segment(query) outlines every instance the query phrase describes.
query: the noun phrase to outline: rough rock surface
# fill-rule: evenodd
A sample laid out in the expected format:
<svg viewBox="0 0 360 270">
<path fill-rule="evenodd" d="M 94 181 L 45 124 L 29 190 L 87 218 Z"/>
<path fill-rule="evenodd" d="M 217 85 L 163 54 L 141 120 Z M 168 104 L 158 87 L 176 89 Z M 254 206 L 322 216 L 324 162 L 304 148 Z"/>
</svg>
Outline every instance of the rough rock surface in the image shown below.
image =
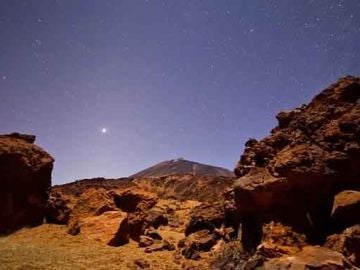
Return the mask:
<svg viewBox="0 0 360 270">
<path fill-rule="evenodd" d="M 341 253 L 352 263 L 358 267 L 360 267 L 360 225 L 356 225 L 346 229 L 340 234 L 335 234 L 328 237 L 325 246 L 333 250 L 337 251 Z"/>
<path fill-rule="evenodd" d="M 68 225 L 71 231 L 73 227 L 81 227 L 81 220 L 88 217 L 98 216 L 105 212 L 117 210 L 112 197 L 109 192 L 102 188 L 97 189 L 93 188 L 90 188 L 85 191 L 78 197 L 71 210 L 69 217 Z"/>
<path fill-rule="evenodd" d="M 149 192 L 136 188 L 129 188 L 131 189 L 126 189 L 122 191 L 119 191 L 112 193 L 113 199 L 115 203 L 116 207 L 117 207 L 126 212 L 132 212 L 141 211 L 150 209 L 157 203 L 158 197 L 153 193 Z"/>
<path fill-rule="evenodd" d="M 68 225 L 68 232 L 73 235 L 80 233 L 92 239 L 95 239 L 110 245 L 119 245 L 128 242 L 129 237 L 138 241 L 140 236 L 144 233 L 145 229 L 151 227 L 157 227 L 167 222 L 166 218 L 159 214 L 149 210 L 157 203 L 158 199 L 157 195 L 140 189 L 131 182 L 126 179 L 107 179 L 98 178 L 83 180 L 68 184 L 53 187 L 47 207 L 47 214 L 46 218 L 49 223 L 64 224 Z M 104 231 L 103 236 L 99 235 L 102 229 Z M 95 222 L 99 222 L 98 227 L 96 226 Z M 110 224 L 107 227 L 105 223 Z"/>
<path fill-rule="evenodd" d="M 44 211 L 48 197 L 48 190 L 51 185 L 51 175 L 54 159 L 41 148 L 33 144 L 35 140 L 35 136 L 16 133 L 6 135 L 0 135 L 0 176 L 1 180 L 0 197 L 0 233 L 7 233 L 24 226 L 33 226 L 41 224 L 44 218 Z"/>
<path fill-rule="evenodd" d="M 355 224 L 360 224 L 360 191 L 355 191 L 348 190 L 341 192 L 335 196 L 334 205 L 333 204 L 332 215 L 333 223 L 336 229 L 342 229 L 346 228 Z"/>
<path fill-rule="evenodd" d="M 290 270 L 305 270 L 309 269 L 316 270 L 330 269 L 335 270 L 348 270 L 355 269 L 347 260 L 343 255 L 337 252 L 321 247 L 311 246 L 307 246 L 300 252 L 290 256 L 285 256 L 268 260 L 264 264 L 260 269 L 268 270 L 272 270 L 276 269 L 283 270 L 289 269 Z"/>
<path fill-rule="evenodd" d="M 79 226 L 81 234 L 90 239 L 98 241 L 111 246 L 119 246 L 125 244 L 129 242 L 129 235 L 126 222 L 126 213 L 119 211 L 108 211 L 97 216 L 93 216 L 82 218 L 78 221 Z"/>
<path fill-rule="evenodd" d="M 46 209 L 46 219 L 48 223 L 63 224 L 69 223 L 69 220 L 75 218 L 80 215 L 86 215 L 90 216 L 96 214 L 100 214 L 106 210 L 115 210 L 117 208 L 113 200 L 113 194 L 117 191 L 123 191 L 130 187 L 134 186 L 127 178 L 117 179 L 93 178 L 95 179 L 88 179 L 80 180 L 67 184 L 52 186 Z"/>
<path fill-rule="evenodd" d="M 231 187 L 234 182 L 235 178 L 232 176 L 200 175 L 186 174 L 172 174 L 174 175 L 164 176 L 156 178 L 147 177 L 134 179 L 134 183 L 140 188 L 157 194 L 161 198 L 167 199 L 188 200 L 196 200 L 204 202 L 211 202 L 221 200 L 223 191 L 227 188 Z"/>
<path fill-rule="evenodd" d="M 185 235 L 187 236 L 195 232 L 206 229 L 212 232 L 217 228 L 220 228 L 225 222 L 225 216 L 224 209 L 222 203 L 216 203 L 212 204 L 208 203 L 203 203 L 191 210 L 190 216 L 190 220 L 186 227 L 185 231 Z"/>
<path fill-rule="evenodd" d="M 346 189 L 358 189 L 360 184 L 360 78 L 347 76 L 343 78 L 320 93 L 308 104 L 289 112 L 282 112 L 277 115 L 279 125 L 271 131 L 271 135 L 259 141 L 251 139 L 246 143 L 244 152 L 235 170 L 235 174 L 238 178 L 234 188 L 237 211 L 243 222 L 243 233 L 255 234 L 261 228 L 258 224 L 268 220 L 278 220 L 285 224 L 291 225 L 295 229 L 306 234 L 309 239 L 314 242 L 323 241 L 328 233 L 331 212 L 335 194 Z"/>
</svg>

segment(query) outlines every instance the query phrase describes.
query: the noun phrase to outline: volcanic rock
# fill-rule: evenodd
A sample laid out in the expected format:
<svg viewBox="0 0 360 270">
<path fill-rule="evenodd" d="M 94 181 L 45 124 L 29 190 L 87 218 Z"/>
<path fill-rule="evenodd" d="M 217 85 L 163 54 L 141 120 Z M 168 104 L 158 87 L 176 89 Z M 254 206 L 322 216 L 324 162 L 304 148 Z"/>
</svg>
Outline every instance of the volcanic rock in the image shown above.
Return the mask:
<svg viewBox="0 0 360 270">
<path fill-rule="evenodd" d="M 355 269 L 347 259 L 341 254 L 337 252 L 330 250 L 326 248 L 311 246 L 307 246 L 300 252 L 290 256 L 285 256 L 268 260 L 264 264 L 260 269 L 268 270 L 279 269 L 284 270 L 289 269 L 308 270 L 306 269 L 320 270 L 325 269 L 344 270 L 348 270 Z"/>
<path fill-rule="evenodd" d="M 83 193 L 79 196 L 77 201 L 71 212 L 70 217 L 69 223 L 74 222 L 82 218 L 101 215 L 103 213 L 107 211 L 112 211 L 117 210 L 112 197 L 106 190 L 101 188 L 99 189 L 89 188 Z"/>
<path fill-rule="evenodd" d="M 154 229 L 150 228 L 151 229 L 146 229 L 145 231 L 145 235 L 155 240 L 161 240 L 163 239 L 161 235 Z"/>
<path fill-rule="evenodd" d="M 139 242 L 138 246 L 141 247 L 146 247 L 150 246 L 154 243 L 153 238 L 146 236 L 142 235 L 141 237 L 140 235 Z"/>
<path fill-rule="evenodd" d="M 335 198 L 332 213 L 332 217 L 334 226 L 336 226 L 336 229 L 342 229 L 346 228 L 355 224 L 360 224 L 360 192 L 356 191 L 347 190 L 342 192 L 341 192 L 335 196 Z"/>
<path fill-rule="evenodd" d="M 136 259 L 135 261 L 134 259 L 134 264 L 136 267 L 136 269 L 146 269 L 150 267 L 150 263 L 146 260 L 142 259 Z"/>
<path fill-rule="evenodd" d="M 147 192 L 142 190 L 138 188 L 131 188 L 123 191 L 113 192 L 113 196 L 116 207 L 117 207 L 126 212 L 131 212 L 147 210 L 153 207 L 158 201 L 158 197 L 153 193 Z"/>
<path fill-rule="evenodd" d="M 114 200 L 114 193 L 126 190 L 134 185 L 126 179 L 113 179 L 96 178 L 92 179 L 85 179 L 62 185 L 52 186 L 46 209 L 46 219 L 48 223 L 63 224 L 67 224 L 75 220 L 80 217 L 99 215 L 103 212 L 117 210 Z"/>
<path fill-rule="evenodd" d="M 79 222 L 78 220 L 81 234 L 90 239 L 102 242 L 108 245 L 113 246 L 119 246 L 129 242 L 129 238 L 127 230 L 126 217 L 126 213 L 119 211 L 108 211 L 97 216 L 93 216 L 82 218 L 80 218 Z"/>
<path fill-rule="evenodd" d="M 35 226 L 41 224 L 44 218 L 46 204 L 48 197 L 48 191 L 51 185 L 51 175 L 54 159 L 41 148 L 33 144 L 35 140 L 35 136 L 16 133 L 6 135 L 0 135 L 0 174 L 1 178 L 0 201 L 0 234 L 10 232 L 24 226 Z"/>
<path fill-rule="evenodd" d="M 282 225 L 281 223 L 270 222 L 270 223 L 263 225 L 263 234 L 262 243 L 269 243 L 274 244 L 278 246 L 290 247 L 294 248 L 298 251 L 303 247 L 307 245 L 306 240 L 306 236 L 293 231 L 291 227 Z"/>
<path fill-rule="evenodd" d="M 54 190 L 50 192 L 50 195 L 46 206 L 45 213 L 46 222 L 49 223 L 60 224 L 64 225 L 68 223 L 70 218 L 70 214 L 74 206 L 69 199 L 65 198 L 64 195 Z"/>
<path fill-rule="evenodd" d="M 352 263 L 358 267 L 360 267 L 360 225 L 356 225 L 346 229 L 340 234 L 335 234 L 328 237 L 326 242 L 324 246 L 341 253 Z"/>
<path fill-rule="evenodd" d="M 214 234 L 212 233 L 208 230 L 202 230 L 194 233 L 179 241 L 178 243 L 178 247 L 182 249 L 182 254 L 187 258 L 193 259 L 193 254 L 197 254 L 198 253 L 194 251 L 210 251 L 213 246 L 217 243 L 218 237 Z M 197 259 L 197 256 L 194 257 Z"/>
<path fill-rule="evenodd" d="M 305 233 L 310 241 L 317 243 L 323 241 L 328 234 L 331 212 L 335 194 L 346 189 L 358 189 L 360 184 L 360 78 L 347 76 L 326 89 L 314 98 L 308 105 L 304 105 L 290 112 L 282 112 L 277 117 L 280 124 L 271 131 L 271 135 L 259 141 L 252 139 L 246 143 L 244 152 L 235 170 L 235 175 L 240 178 L 236 181 L 234 189 L 237 212 L 243 223 L 242 229 L 244 234 L 258 234 L 263 222 L 274 220 L 292 226 L 295 230 Z"/>
<path fill-rule="evenodd" d="M 192 209 L 189 223 L 186 225 L 185 234 L 187 236 L 195 232 L 206 229 L 212 231 L 216 228 L 220 228 L 225 221 L 225 217 L 223 205 L 220 203 L 216 203 L 212 204 L 208 203 L 202 203 L 201 205 L 197 206 L 193 209 Z"/>
<path fill-rule="evenodd" d="M 166 250 L 171 251 L 175 250 L 175 246 L 173 244 L 166 240 L 162 240 L 161 242 L 158 242 L 149 247 L 145 248 L 144 252 L 149 253 L 159 251 Z"/>
</svg>

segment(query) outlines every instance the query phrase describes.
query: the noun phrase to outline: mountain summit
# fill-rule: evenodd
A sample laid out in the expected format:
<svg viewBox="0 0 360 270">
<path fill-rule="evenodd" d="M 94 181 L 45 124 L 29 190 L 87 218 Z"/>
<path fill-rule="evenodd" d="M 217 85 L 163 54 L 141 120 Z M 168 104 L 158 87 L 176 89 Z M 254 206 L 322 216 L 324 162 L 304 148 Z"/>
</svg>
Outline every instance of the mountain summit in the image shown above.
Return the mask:
<svg viewBox="0 0 360 270">
<path fill-rule="evenodd" d="M 154 177 L 158 177 L 176 174 L 189 174 L 198 175 L 205 176 L 203 175 L 222 176 L 234 176 L 233 172 L 224 168 L 203 164 L 183 159 L 184 158 L 179 158 L 161 162 L 155 165 L 141 171 L 130 176 L 130 178 Z"/>
</svg>

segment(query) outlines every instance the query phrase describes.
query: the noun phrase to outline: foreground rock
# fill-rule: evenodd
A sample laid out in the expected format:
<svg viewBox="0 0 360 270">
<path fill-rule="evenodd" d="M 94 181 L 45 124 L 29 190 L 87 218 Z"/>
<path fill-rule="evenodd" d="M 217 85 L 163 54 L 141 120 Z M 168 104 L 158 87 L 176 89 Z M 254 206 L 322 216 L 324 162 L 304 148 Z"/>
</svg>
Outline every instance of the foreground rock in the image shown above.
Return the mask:
<svg viewBox="0 0 360 270">
<path fill-rule="evenodd" d="M 271 220 L 277 220 L 292 226 L 295 230 L 305 233 L 310 241 L 317 243 L 321 243 L 329 233 L 332 206 L 335 194 L 346 189 L 359 189 L 360 160 L 360 78 L 352 77 L 345 77 L 329 87 L 317 96 L 308 104 L 289 112 L 279 113 L 277 117 L 279 122 L 278 126 L 272 130 L 269 136 L 260 141 L 253 139 L 249 140 L 246 144 L 245 150 L 235 170 L 238 179 L 234 188 L 237 211 L 243 222 L 243 233 L 256 236 L 259 232 L 263 222 Z M 250 249 L 256 247 L 260 240 L 250 244 Z"/>
<path fill-rule="evenodd" d="M 110 211 L 118 208 L 115 204 L 113 196 L 118 192 L 124 192 L 125 190 L 134 186 L 127 178 L 112 179 L 98 178 L 92 179 L 85 179 L 66 184 L 53 186 L 51 189 L 50 196 L 46 208 L 46 219 L 48 223 L 63 224 L 68 224 L 70 221 L 78 216 L 87 216 L 98 215 L 105 211 Z"/>
<path fill-rule="evenodd" d="M 1 180 L 0 197 L 0 233 L 7 233 L 24 226 L 34 226 L 43 223 L 45 207 L 48 197 L 48 190 L 51 185 L 51 175 L 54 159 L 47 153 L 39 147 L 34 144 L 35 136 L 15 133 L 8 135 L 0 135 L 0 176 Z"/>
<path fill-rule="evenodd" d="M 81 234 L 88 238 L 96 240 L 112 246 L 118 246 L 129 242 L 129 238 L 139 241 L 145 230 L 151 227 L 156 228 L 167 223 L 167 218 L 160 213 L 149 210 L 157 203 L 158 199 L 156 194 L 142 190 L 134 185 L 126 179 L 113 180 L 99 179 L 85 180 L 69 184 L 54 187 L 47 205 L 46 218 L 48 223 L 64 224 L 68 226 L 68 233 L 74 235 Z"/>
<path fill-rule="evenodd" d="M 335 234 L 328 237 L 325 246 L 333 250 L 337 251 L 341 253 L 352 263 L 358 267 L 360 267 L 360 225 L 356 225 L 346 229 L 340 234 Z"/>
<path fill-rule="evenodd" d="M 129 238 L 128 227 L 126 222 L 126 218 L 127 214 L 123 212 L 119 211 L 108 211 L 98 216 L 87 217 L 79 220 L 78 226 L 79 226 L 80 233 L 89 239 L 95 240 L 111 246 L 119 246 L 125 244 L 129 242 Z"/>
<path fill-rule="evenodd" d="M 360 192 L 356 191 L 346 190 L 336 195 L 334 202 L 332 213 L 333 224 L 334 224 L 336 230 L 341 230 L 345 228 L 349 227 L 355 224 L 360 224 Z"/>
<path fill-rule="evenodd" d="M 319 247 L 310 246 L 306 247 L 300 252 L 290 256 L 286 256 L 278 258 L 271 259 L 265 262 L 262 269 L 267 270 L 279 269 L 284 270 L 289 269 L 305 270 L 309 269 L 318 270 L 328 269 L 339 270 L 355 270 L 355 269 L 342 254 L 325 248 Z"/>
</svg>

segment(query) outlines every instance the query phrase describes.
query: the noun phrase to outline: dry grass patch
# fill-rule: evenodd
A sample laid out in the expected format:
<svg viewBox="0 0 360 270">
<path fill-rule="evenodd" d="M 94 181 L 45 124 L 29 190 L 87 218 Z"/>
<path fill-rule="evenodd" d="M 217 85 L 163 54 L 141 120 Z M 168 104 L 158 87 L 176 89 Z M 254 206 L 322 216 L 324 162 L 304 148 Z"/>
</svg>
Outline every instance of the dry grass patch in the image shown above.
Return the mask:
<svg viewBox="0 0 360 270">
<path fill-rule="evenodd" d="M 76 236 L 71 236 L 66 233 L 66 226 L 45 224 L 38 227 L 29 229 L 23 229 L 9 236 L 0 238 L 0 269 L 21 269 L 25 270 L 40 269 L 132 269 L 136 269 L 134 265 L 134 260 L 139 259 L 146 259 L 150 264 L 150 269 L 178 270 L 182 267 L 174 262 L 172 252 L 166 251 L 160 251 L 155 253 L 147 254 L 137 247 L 137 243 L 133 242 L 121 247 L 110 247 L 95 241 L 86 239 L 80 235 Z"/>
</svg>

